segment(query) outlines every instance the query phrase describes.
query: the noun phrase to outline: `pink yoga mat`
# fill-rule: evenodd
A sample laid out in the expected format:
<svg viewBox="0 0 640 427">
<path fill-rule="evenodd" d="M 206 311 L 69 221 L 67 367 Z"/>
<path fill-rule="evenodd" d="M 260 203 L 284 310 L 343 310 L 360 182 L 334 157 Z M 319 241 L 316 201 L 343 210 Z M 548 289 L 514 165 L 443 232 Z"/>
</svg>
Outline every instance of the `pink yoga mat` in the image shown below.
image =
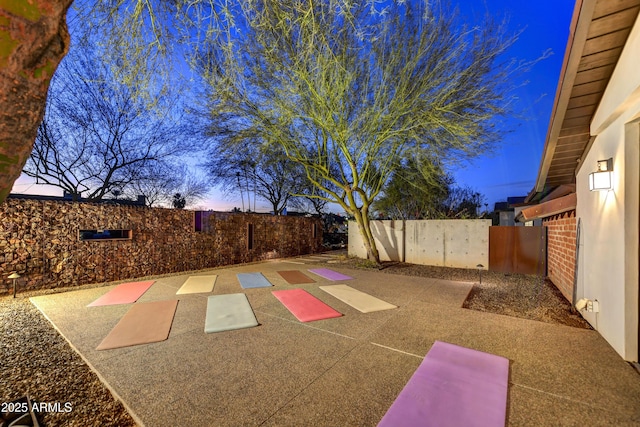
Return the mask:
<svg viewBox="0 0 640 427">
<path fill-rule="evenodd" d="M 378 425 L 383 427 L 420 426 L 447 427 L 447 426 L 490 427 L 505 426 L 506 418 L 509 366 L 509 360 L 502 357 L 447 343 L 436 341 L 420 365 Z"/>
<path fill-rule="evenodd" d="M 300 322 L 306 322 L 330 318 L 339 317 L 343 315 L 326 304 L 307 292 L 301 289 L 292 289 L 288 290 L 272 291 L 272 293 Z"/>
<path fill-rule="evenodd" d="M 154 281 L 144 281 L 142 282 L 132 282 L 120 284 L 110 291 L 87 306 L 90 307 L 132 303 L 136 301 L 150 288 Z"/>
</svg>

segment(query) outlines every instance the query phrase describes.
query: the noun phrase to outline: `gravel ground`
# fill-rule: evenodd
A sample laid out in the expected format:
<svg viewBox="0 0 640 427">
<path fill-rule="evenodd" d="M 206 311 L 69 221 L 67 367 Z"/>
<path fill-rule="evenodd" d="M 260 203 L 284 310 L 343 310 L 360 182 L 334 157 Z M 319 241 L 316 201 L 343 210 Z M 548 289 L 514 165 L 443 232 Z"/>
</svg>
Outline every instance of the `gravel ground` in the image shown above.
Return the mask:
<svg viewBox="0 0 640 427">
<path fill-rule="evenodd" d="M 486 271 L 482 271 L 482 283 L 478 284 L 480 278 L 477 270 L 417 265 L 394 262 L 384 262 L 380 271 L 384 273 L 436 278 L 457 281 L 476 282 L 464 304 L 465 308 L 556 324 L 588 329 L 592 328 L 578 313 L 573 311 L 571 305 L 551 282 L 536 276 L 517 274 L 508 274 Z M 352 258 L 344 257 L 332 262 L 348 267 L 369 269 L 379 268 L 370 262 Z"/>
<path fill-rule="evenodd" d="M 102 384 L 98 377 L 26 297 L 19 295 L 16 299 L 0 296 L 0 405 L 7 403 L 27 395 L 36 402 L 48 404 L 50 412 L 44 411 L 37 415 L 42 426 L 74 426 L 83 427 L 96 425 L 125 427 L 136 425 L 121 403 L 115 399 L 108 389 Z M 4 425 L 0 417 L 0 426 Z"/>
<path fill-rule="evenodd" d="M 28 395 L 33 400 L 59 406 L 60 412 L 42 412 L 37 416 L 42 426 L 88 426 L 93 425 L 126 427 L 136 425 L 123 406 L 109 391 L 66 341 L 28 300 L 29 294 L 21 294 L 15 299 L 9 296 L 0 297 L 0 391 L 0 404 Z M 482 284 L 475 285 L 464 304 L 465 308 L 581 328 L 590 328 L 589 324 L 577 313 L 572 312 L 570 305 L 552 283 L 535 276 L 486 272 L 482 273 Z M 414 265 L 402 263 L 384 263 L 380 271 L 384 273 L 437 278 L 459 281 L 479 282 L 478 270 L 474 270 Z M 379 267 L 365 261 L 344 257 L 330 262 L 346 267 L 370 269 Z M 70 404 L 71 412 L 63 412 L 69 407 L 64 404 Z"/>
</svg>

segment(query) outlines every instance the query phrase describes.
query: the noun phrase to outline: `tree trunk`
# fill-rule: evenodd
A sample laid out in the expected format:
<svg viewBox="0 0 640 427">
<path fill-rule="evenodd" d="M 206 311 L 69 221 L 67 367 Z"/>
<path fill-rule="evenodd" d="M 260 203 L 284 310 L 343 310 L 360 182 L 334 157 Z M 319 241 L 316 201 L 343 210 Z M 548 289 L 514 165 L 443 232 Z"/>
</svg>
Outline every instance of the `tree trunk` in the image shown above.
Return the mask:
<svg viewBox="0 0 640 427">
<path fill-rule="evenodd" d="M 354 217 L 358 226 L 365 248 L 367 252 L 367 259 L 374 262 L 379 265 L 380 263 L 379 254 L 371 231 L 370 224 L 369 220 L 367 216 L 362 214 L 360 211 L 356 211 Z"/>
<path fill-rule="evenodd" d="M 20 0 L 16 1 L 0 2 L 0 203 L 2 203 L 11 190 L 31 152 L 39 124 L 43 117 L 49 83 L 59 63 L 68 50 L 69 38 L 66 23 L 66 12 L 73 0 Z"/>
</svg>

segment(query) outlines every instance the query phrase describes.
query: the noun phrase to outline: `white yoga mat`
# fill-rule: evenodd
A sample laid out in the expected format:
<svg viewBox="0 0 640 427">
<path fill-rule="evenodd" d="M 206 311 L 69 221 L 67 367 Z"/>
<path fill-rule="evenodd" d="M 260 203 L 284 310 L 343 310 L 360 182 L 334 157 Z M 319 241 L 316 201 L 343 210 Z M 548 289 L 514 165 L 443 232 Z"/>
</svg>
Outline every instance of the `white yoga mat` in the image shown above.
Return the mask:
<svg viewBox="0 0 640 427">
<path fill-rule="evenodd" d="M 393 309 L 398 307 L 346 285 L 331 285 L 329 286 L 320 286 L 319 288 L 345 303 L 364 313 Z"/>
<path fill-rule="evenodd" d="M 208 275 L 206 276 L 190 276 L 176 293 L 177 294 L 207 293 L 212 292 L 218 275 Z"/>
<path fill-rule="evenodd" d="M 213 295 L 208 297 L 204 332 L 208 333 L 226 331 L 257 326 L 258 322 L 245 294 L 239 293 L 235 294 Z"/>
</svg>

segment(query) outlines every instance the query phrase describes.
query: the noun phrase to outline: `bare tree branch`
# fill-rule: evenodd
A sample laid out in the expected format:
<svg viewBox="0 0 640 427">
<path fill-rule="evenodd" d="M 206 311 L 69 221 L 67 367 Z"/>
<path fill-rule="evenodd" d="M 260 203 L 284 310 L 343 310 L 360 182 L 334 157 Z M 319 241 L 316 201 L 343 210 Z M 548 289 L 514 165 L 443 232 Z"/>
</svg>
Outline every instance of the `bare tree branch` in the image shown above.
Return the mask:
<svg viewBox="0 0 640 427">
<path fill-rule="evenodd" d="M 190 153 L 193 148 L 178 122 L 179 117 L 166 101 L 156 100 L 156 109 L 150 111 L 147 104 L 136 98 L 128 87 L 113 80 L 110 69 L 86 49 L 76 49 L 62 63 L 52 82 L 45 116 L 39 128 L 34 149 L 24 169 L 24 173 L 38 181 L 60 187 L 77 198 L 82 195 L 89 200 L 99 200 L 115 189 L 120 191 L 146 176 L 154 166 L 172 162 L 179 156 Z"/>
</svg>

